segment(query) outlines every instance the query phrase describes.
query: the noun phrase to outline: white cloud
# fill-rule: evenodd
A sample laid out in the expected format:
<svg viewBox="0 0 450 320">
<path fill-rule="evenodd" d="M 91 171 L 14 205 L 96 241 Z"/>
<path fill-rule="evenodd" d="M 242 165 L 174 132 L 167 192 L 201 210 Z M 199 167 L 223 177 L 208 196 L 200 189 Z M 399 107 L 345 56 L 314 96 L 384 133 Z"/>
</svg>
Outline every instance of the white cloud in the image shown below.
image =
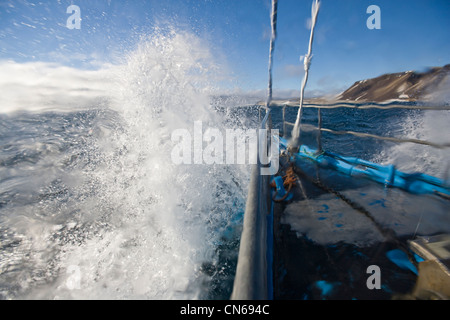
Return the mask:
<svg viewBox="0 0 450 320">
<path fill-rule="evenodd" d="M 86 108 L 98 105 L 104 101 L 112 99 L 113 87 L 115 84 L 108 75 L 112 72 L 113 68 L 107 67 L 97 70 L 81 70 L 64 66 L 54 63 L 39 62 L 19 63 L 12 61 L 0 61 L 0 68 L 0 113 L 22 110 L 34 111 L 39 110 L 70 110 L 82 108 Z"/>
</svg>

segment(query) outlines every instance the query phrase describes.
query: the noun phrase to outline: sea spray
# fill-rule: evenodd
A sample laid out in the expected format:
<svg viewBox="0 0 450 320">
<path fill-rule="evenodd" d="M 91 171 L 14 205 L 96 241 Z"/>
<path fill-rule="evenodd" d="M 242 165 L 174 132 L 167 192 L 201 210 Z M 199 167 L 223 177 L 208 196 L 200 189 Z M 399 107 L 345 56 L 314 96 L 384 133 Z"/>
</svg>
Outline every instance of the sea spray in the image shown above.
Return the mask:
<svg viewBox="0 0 450 320">
<path fill-rule="evenodd" d="M 396 165 L 397 169 L 406 172 L 422 172 L 434 176 L 438 178 L 447 180 L 448 176 L 450 151 L 449 148 L 439 149 L 428 146 L 413 144 L 395 144 L 384 148 L 379 155 L 375 156 L 375 161 L 384 164 L 392 164 Z M 400 137 L 424 140 L 436 143 L 444 143 L 448 142 L 448 135 L 444 134 L 448 126 L 450 119 L 450 111 L 446 110 L 417 110 L 409 112 L 408 116 L 404 118 L 403 122 L 399 123 L 395 134 Z"/>
<path fill-rule="evenodd" d="M 64 114 L 55 111 L 14 119 L 22 133 L 30 117 L 35 120 L 29 130 L 34 131 L 32 145 L 39 141 L 47 147 L 54 141 L 58 147 L 49 153 L 37 153 L 35 163 L 24 162 L 23 176 L 36 186 L 21 206 L 6 194 L 1 194 L 6 202 L 1 213 L 2 232 L 5 236 L 0 286 L 2 298 L 89 299 L 192 299 L 215 296 L 210 291 L 218 290 L 226 296 L 218 280 L 233 276 L 223 271 L 232 272 L 221 260 L 228 241 L 234 243 L 239 234 L 232 231 L 239 226 L 244 206 L 248 176 L 246 165 L 176 165 L 171 162 L 170 153 L 173 147 L 170 137 L 172 131 L 181 128 L 191 129 L 195 120 L 202 121 L 206 126 L 225 130 L 230 124 L 223 112 L 218 112 L 210 100 L 213 77 L 219 70 L 207 45 L 194 35 L 172 30 L 156 32 L 140 42 L 136 50 L 129 53 L 124 64 L 108 69 L 108 106 L 103 105 Z M 2 174 L 11 173 L 11 193 L 24 194 L 25 183 L 18 185 L 19 178 L 14 173 L 20 162 L 3 163 Z M 16 139 L 18 148 L 23 148 L 28 138 Z M 50 174 L 39 173 L 45 167 Z"/>
<path fill-rule="evenodd" d="M 121 150 L 121 155 L 115 159 L 113 168 L 104 168 L 108 173 L 97 173 L 98 177 L 105 189 L 105 197 L 118 210 L 113 214 L 114 230 L 105 235 L 109 240 L 100 245 L 102 252 L 99 259 L 108 261 L 98 267 L 98 259 L 93 260 L 97 267 L 92 265 L 89 258 L 83 259 L 86 253 L 85 249 L 75 254 L 76 259 L 84 260 L 89 269 L 99 269 L 94 273 L 88 273 L 92 277 L 97 277 L 100 285 L 92 287 L 89 282 L 85 282 L 84 293 L 98 290 L 93 296 L 120 298 L 142 297 L 155 299 L 198 298 L 205 295 L 204 286 L 208 279 L 201 269 L 204 264 L 213 265 L 217 259 L 217 247 L 230 223 L 243 209 L 246 181 L 245 168 L 208 165 L 176 165 L 171 162 L 170 154 L 173 144 L 170 139 L 170 133 L 179 128 L 190 128 L 197 119 L 213 127 L 223 128 L 223 120 L 211 107 L 208 91 L 209 73 L 217 70 L 207 47 L 194 35 L 172 32 L 159 33 L 140 43 L 136 51 L 131 53 L 119 76 L 120 100 L 119 113 L 123 117 L 124 130 L 114 137 L 112 150 Z M 98 256 L 99 249 L 96 242 L 92 249 Z"/>
</svg>

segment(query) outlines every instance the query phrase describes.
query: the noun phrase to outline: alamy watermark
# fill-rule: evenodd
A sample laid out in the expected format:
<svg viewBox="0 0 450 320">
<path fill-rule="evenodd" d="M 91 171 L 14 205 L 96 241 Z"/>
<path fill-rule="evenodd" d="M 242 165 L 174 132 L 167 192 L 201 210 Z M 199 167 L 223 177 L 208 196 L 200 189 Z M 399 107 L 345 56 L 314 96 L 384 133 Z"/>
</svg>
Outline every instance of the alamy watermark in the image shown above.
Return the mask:
<svg viewBox="0 0 450 320">
<path fill-rule="evenodd" d="M 371 274 L 368 278 L 366 282 L 367 288 L 371 290 L 376 289 L 378 290 L 381 289 L 381 270 L 379 266 L 375 265 L 370 265 L 367 269 L 367 274 Z"/>
<path fill-rule="evenodd" d="M 379 6 L 375 5 L 370 5 L 367 9 L 366 13 L 372 15 L 367 19 L 366 24 L 367 28 L 371 30 L 376 29 L 381 29 L 381 10 Z"/>
<path fill-rule="evenodd" d="M 81 29 L 81 11 L 79 6 L 75 5 L 71 5 L 67 8 L 66 13 L 72 15 L 68 17 L 68 18 L 66 22 L 66 27 L 69 29 Z"/>
<path fill-rule="evenodd" d="M 229 165 L 240 164 L 257 164 L 258 162 L 262 165 L 260 171 L 260 175 L 272 175 L 278 172 L 279 164 L 279 129 L 274 129 L 270 130 L 270 136 L 268 129 L 225 129 L 225 136 L 222 131 L 216 128 L 207 128 L 203 131 L 203 125 L 201 121 L 196 121 L 194 124 L 193 133 L 186 129 L 178 129 L 174 131 L 171 136 L 172 143 L 175 143 L 171 153 L 171 159 L 174 164 L 225 164 Z"/>
</svg>

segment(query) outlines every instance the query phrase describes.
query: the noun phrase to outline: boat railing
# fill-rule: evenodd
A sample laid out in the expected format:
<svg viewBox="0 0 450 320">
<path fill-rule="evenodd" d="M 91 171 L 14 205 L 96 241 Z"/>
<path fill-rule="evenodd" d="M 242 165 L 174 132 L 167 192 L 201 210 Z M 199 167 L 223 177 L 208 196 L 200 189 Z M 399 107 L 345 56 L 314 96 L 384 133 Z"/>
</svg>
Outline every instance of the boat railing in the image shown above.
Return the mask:
<svg viewBox="0 0 450 320">
<path fill-rule="evenodd" d="M 384 110 L 389 109 L 429 110 L 440 111 L 450 110 L 450 106 L 437 106 L 406 103 L 401 101 L 392 101 L 394 102 L 380 103 L 373 102 L 361 103 L 342 102 L 330 103 L 315 103 L 303 104 L 302 108 L 316 108 L 318 111 L 318 122 L 317 126 L 302 123 L 301 128 L 311 131 L 316 129 L 318 132 L 318 145 L 321 150 L 321 132 L 328 132 L 337 135 L 351 135 L 364 138 L 371 138 L 398 143 L 412 143 L 430 146 L 439 149 L 443 149 L 450 148 L 450 142 L 439 143 L 418 139 L 393 137 L 376 135 L 363 132 L 359 132 L 348 130 L 335 130 L 322 127 L 322 109 L 328 109 L 347 108 L 364 110 L 371 109 L 380 109 Z M 282 108 L 282 126 L 284 136 L 288 131 L 288 127 L 294 127 L 295 123 L 290 122 L 286 120 L 286 108 L 299 108 L 299 104 L 288 102 L 276 103 L 272 102 L 270 108 Z"/>
<path fill-rule="evenodd" d="M 344 157 L 334 153 L 324 150 L 322 143 L 322 132 L 326 132 L 335 135 L 351 135 L 360 138 L 368 138 L 396 143 L 408 143 L 425 146 L 437 149 L 446 149 L 450 148 L 450 142 L 437 142 L 418 139 L 388 136 L 384 136 L 363 132 L 347 130 L 335 130 L 322 127 L 322 109 L 348 108 L 369 109 L 394 109 L 398 108 L 407 109 L 419 109 L 439 111 L 450 110 L 450 106 L 423 106 L 419 104 L 410 104 L 402 102 L 374 103 L 363 104 L 346 102 L 341 103 L 323 104 L 305 104 L 302 108 L 316 108 L 318 111 L 317 122 L 317 126 L 310 124 L 301 124 L 300 128 L 304 131 L 317 131 L 317 150 L 305 145 L 299 146 L 298 150 L 295 154 L 296 157 L 306 158 L 315 162 L 320 166 L 329 168 L 343 173 L 348 175 L 364 177 L 384 184 L 389 187 L 398 187 L 411 193 L 420 194 L 432 194 L 437 195 L 446 199 L 450 199 L 450 181 L 448 181 L 449 165 L 443 168 L 444 175 L 443 179 L 416 172 L 407 173 L 399 171 L 393 164 L 383 165 L 354 157 Z M 280 140 L 286 150 L 289 148 L 288 134 L 288 127 L 293 127 L 296 125 L 286 120 L 286 109 L 294 107 L 300 108 L 298 104 L 288 103 L 277 104 L 272 103 L 270 108 L 282 108 L 282 118 L 283 134 L 285 138 Z"/>
<path fill-rule="evenodd" d="M 258 161 L 252 168 L 243 223 L 243 229 L 241 235 L 238 260 L 231 299 L 236 300 L 264 300 L 271 299 L 271 285 L 271 257 L 270 250 L 272 238 L 271 233 L 272 228 L 270 218 L 272 217 L 271 212 L 270 189 L 269 182 L 270 176 L 261 174 L 261 170 L 264 166 L 258 157 Z M 261 123 L 260 129 L 271 129 L 271 115 L 268 111 Z M 261 145 L 268 143 L 269 135 L 258 135 L 258 149 L 268 150 Z M 264 141 L 261 139 L 268 139 Z"/>
</svg>

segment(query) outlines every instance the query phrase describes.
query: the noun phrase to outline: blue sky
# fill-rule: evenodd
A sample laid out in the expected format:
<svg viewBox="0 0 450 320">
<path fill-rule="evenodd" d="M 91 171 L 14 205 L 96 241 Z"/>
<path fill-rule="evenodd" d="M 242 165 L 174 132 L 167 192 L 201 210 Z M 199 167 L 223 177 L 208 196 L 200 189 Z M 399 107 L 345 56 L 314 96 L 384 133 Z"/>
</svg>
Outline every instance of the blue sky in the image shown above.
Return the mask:
<svg viewBox="0 0 450 320">
<path fill-rule="evenodd" d="M 270 29 L 270 0 L 80 0 L 64 1 L 0 0 L 0 60 L 13 60 L 17 62 L 38 61 L 49 61 L 80 68 L 97 68 L 104 63 L 117 63 L 127 50 L 131 50 L 143 35 L 151 33 L 155 26 L 166 27 L 171 26 L 194 33 L 208 42 L 213 52 L 224 59 L 235 77 L 235 85 L 245 90 L 265 90 L 267 83 L 267 70 Z M 384 73 L 423 69 L 432 66 L 440 66 L 450 63 L 450 0 L 322 0 L 313 51 L 314 55 L 308 85 L 310 91 L 334 92 L 344 89 L 358 80 L 377 76 Z M 302 65 L 298 58 L 306 53 L 309 36 L 307 21 L 311 14 L 311 0 L 279 0 L 278 15 L 278 36 L 275 50 L 274 71 L 274 93 L 300 89 L 303 76 Z M 81 8 L 81 29 L 69 30 L 66 26 L 67 15 L 66 10 L 73 3 Z M 370 30 L 365 26 L 370 14 L 366 13 L 367 7 L 374 4 L 381 8 L 381 30 Z"/>
</svg>

